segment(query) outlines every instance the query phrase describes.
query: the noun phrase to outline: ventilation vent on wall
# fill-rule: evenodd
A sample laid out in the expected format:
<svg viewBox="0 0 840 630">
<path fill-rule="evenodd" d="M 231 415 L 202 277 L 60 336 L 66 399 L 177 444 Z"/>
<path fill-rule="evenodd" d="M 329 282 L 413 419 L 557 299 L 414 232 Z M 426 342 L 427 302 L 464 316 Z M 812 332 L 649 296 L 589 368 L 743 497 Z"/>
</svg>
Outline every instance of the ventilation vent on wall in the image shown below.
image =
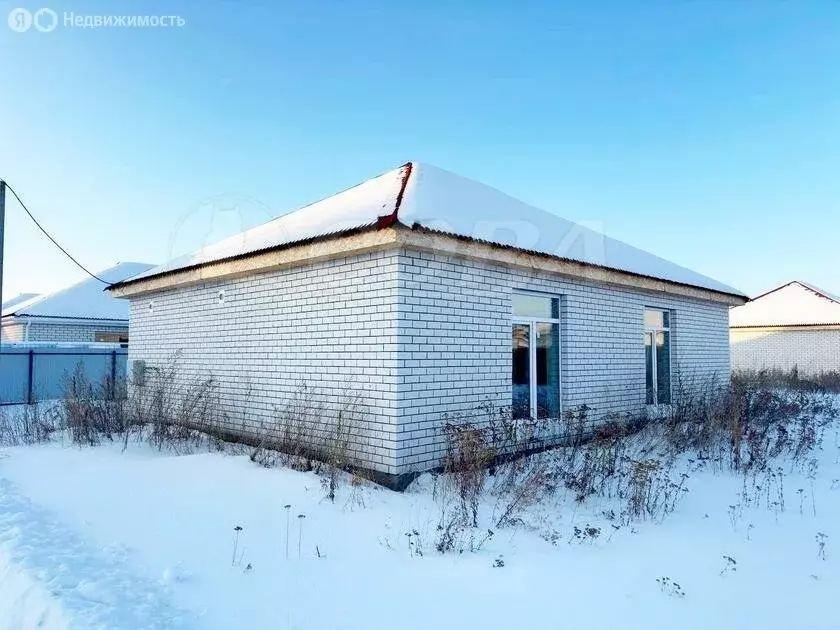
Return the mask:
<svg viewBox="0 0 840 630">
<path fill-rule="evenodd" d="M 152 301 L 151 300 L 148 304 L 148 308 L 150 311 L 154 310 L 154 302 Z"/>
<path fill-rule="evenodd" d="M 223 304 L 225 301 L 225 291 L 223 290 L 219 290 L 217 295 L 217 299 L 219 304 Z"/>
<path fill-rule="evenodd" d="M 132 384 L 135 386 L 141 387 L 145 385 L 146 377 L 146 362 L 143 360 L 133 360 L 131 363 L 131 368 Z"/>
</svg>

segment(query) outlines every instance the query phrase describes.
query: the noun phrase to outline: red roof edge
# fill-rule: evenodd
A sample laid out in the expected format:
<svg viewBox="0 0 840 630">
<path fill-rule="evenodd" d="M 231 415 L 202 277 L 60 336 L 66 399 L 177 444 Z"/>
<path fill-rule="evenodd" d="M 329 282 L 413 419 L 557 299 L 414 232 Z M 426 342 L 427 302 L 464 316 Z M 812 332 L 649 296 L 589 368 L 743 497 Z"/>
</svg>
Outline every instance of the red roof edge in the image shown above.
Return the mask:
<svg viewBox="0 0 840 630">
<path fill-rule="evenodd" d="M 396 197 L 394 209 L 391 213 L 377 218 L 376 229 L 385 229 L 391 227 L 397 223 L 399 210 L 404 196 L 407 185 L 413 169 L 413 162 L 408 162 L 402 167 L 403 173 L 400 188 Z"/>
</svg>

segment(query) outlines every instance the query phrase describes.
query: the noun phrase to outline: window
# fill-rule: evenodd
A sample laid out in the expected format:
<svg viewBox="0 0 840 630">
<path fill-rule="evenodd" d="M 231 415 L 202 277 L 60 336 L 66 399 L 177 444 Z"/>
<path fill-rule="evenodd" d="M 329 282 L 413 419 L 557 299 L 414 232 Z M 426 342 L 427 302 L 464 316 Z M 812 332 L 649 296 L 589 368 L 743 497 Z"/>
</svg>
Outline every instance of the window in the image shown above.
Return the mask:
<svg viewBox="0 0 840 630">
<path fill-rule="evenodd" d="M 96 331 L 94 334 L 94 342 L 128 344 L 128 332 L 114 332 Z"/>
<path fill-rule="evenodd" d="M 671 317 L 669 311 L 653 310 L 644 310 L 646 375 L 646 403 L 650 405 L 671 404 Z"/>
<path fill-rule="evenodd" d="M 514 294 L 512 298 L 513 308 L 512 339 L 512 413 L 514 418 L 537 418 L 541 419 L 556 418 L 560 417 L 560 369 L 559 298 L 527 294 Z"/>
</svg>

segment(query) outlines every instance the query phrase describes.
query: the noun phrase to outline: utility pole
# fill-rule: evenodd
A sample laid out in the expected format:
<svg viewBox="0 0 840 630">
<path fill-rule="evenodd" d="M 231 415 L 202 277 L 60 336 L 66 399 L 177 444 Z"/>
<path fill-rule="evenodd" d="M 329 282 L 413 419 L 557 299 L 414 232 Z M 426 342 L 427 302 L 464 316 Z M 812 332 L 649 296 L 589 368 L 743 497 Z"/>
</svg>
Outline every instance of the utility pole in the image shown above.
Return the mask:
<svg viewBox="0 0 840 630">
<path fill-rule="evenodd" d="M 0 345 L 2 345 L 2 315 L 3 289 L 4 253 L 4 236 L 5 214 L 5 197 L 6 183 L 0 178 Z"/>
</svg>

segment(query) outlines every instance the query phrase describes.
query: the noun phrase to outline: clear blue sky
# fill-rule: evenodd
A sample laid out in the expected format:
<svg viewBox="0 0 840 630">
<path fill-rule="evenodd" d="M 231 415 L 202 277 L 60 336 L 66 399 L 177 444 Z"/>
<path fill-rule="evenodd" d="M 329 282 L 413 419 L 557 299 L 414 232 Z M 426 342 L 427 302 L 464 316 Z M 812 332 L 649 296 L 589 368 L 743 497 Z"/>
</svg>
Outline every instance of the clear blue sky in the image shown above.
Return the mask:
<svg viewBox="0 0 840 630">
<path fill-rule="evenodd" d="M 0 171 L 54 235 L 93 270 L 126 260 L 158 262 L 337 191 L 414 158 L 485 182 L 568 219 L 600 222 L 606 233 L 752 293 L 796 277 L 840 294 L 840 3 L 832 0 L 802 2 L 663 0 L 647 2 L 318 2 L 117 2 L 0 0 Z M 51 290 L 82 277 L 80 272 L 37 233 L 12 200 L 7 207 L 5 294 Z M 176 14 L 187 19 L 184 28 L 57 29 L 51 33 L 15 33 L 5 25 L 9 10 L 18 6 L 34 10 L 42 6 L 83 15 Z"/>
</svg>

